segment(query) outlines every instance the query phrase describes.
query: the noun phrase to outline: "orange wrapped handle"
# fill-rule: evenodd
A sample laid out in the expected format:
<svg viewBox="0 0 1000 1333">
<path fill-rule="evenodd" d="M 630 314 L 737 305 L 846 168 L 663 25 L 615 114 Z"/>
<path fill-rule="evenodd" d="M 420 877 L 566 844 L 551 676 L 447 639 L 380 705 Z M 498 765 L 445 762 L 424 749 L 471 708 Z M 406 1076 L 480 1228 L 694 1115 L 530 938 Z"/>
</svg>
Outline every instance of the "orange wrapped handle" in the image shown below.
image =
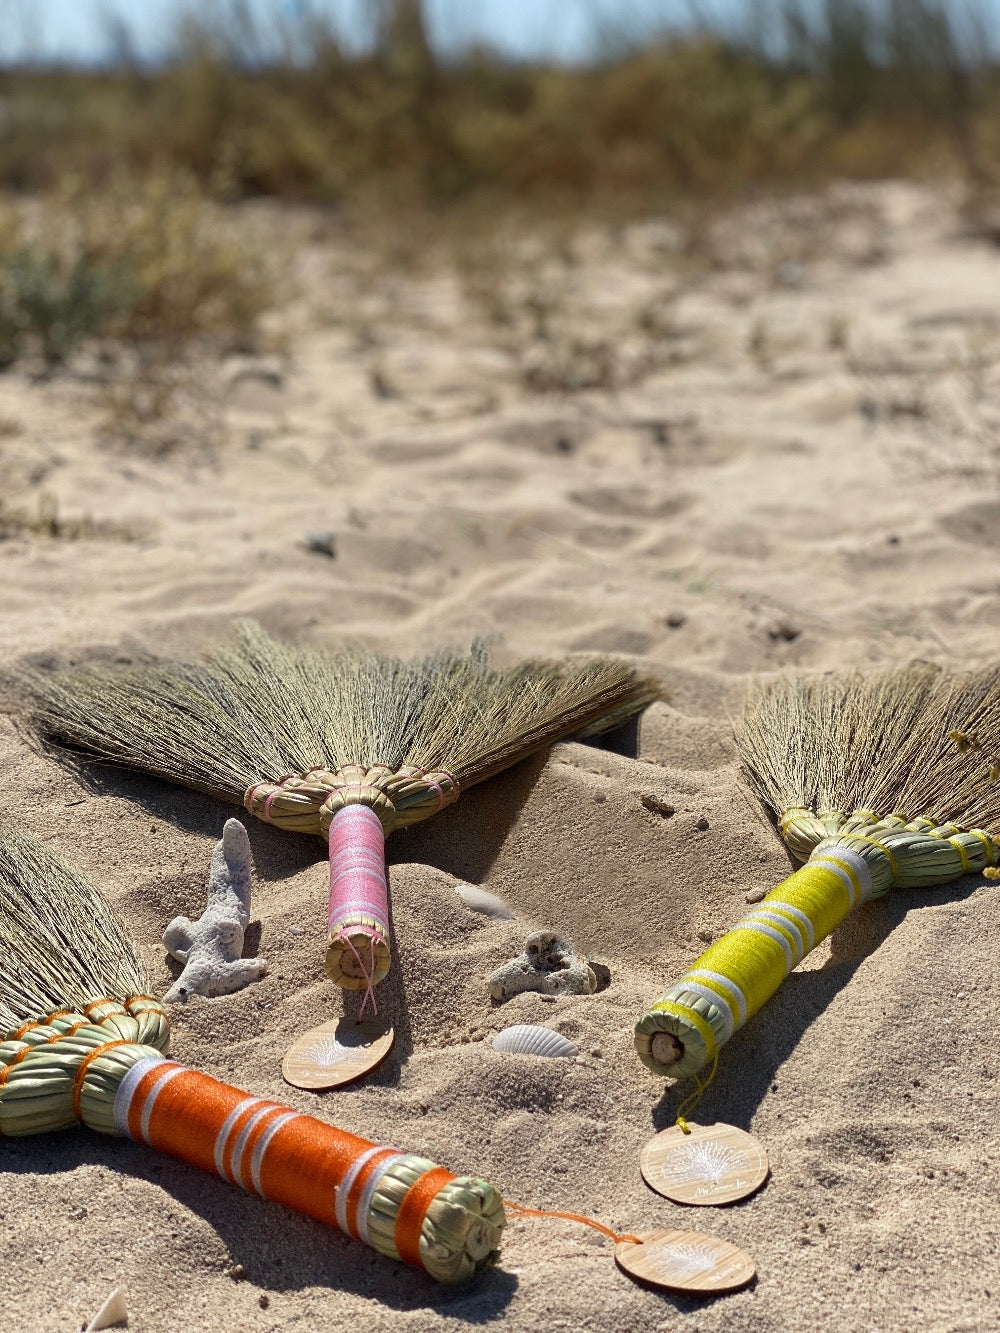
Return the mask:
<svg viewBox="0 0 1000 1333">
<path fill-rule="evenodd" d="M 392 1166 L 408 1156 L 394 1147 L 374 1144 L 280 1104 L 256 1097 L 163 1058 L 145 1057 L 128 1070 L 115 1096 L 114 1119 L 120 1133 L 332 1226 L 368 1244 L 374 1243 L 368 1229 L 370 1205 L 379 1183 Z M 395 1225 L 395 1249 L 408 1262 L 421 1265 L 419 1243 L 424 1219 L 439 1190 L 456 1177 L 441 1167 L 424 1172 L 404 1194 Z"/>
</svg>

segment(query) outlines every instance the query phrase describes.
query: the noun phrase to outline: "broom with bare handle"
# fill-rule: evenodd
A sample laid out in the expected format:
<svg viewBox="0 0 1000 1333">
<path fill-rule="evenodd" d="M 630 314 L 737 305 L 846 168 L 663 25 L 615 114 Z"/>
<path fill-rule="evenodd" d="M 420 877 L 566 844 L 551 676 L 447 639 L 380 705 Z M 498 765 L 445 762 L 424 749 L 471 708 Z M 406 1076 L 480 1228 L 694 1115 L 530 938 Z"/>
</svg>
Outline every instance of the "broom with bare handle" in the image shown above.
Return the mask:
<svg viewBox="0 0 1000 1333">
<path fill-rule="evenodd" d="M 652 1071 L 679 1079 L 715 1064 L 720 1047 L 773 995 L 789 972 L 858 905 L 893 888 L 934 887 L 974 872 L 998 877 L 1000 818 L 1000 667 L 954 675 L 921 665 L 879 673 L 780 679 L 754 689 L 736 736 L 739 751 L 753 792 L 774 815 L 781 835 L 795 859 L 805 863 L 699 957 L 637 1023 L 635 1041 L 639 1057 Z"/>
<path fill-rule="evenodd" d="M 329 844 L 330 882 L 326 971 L 339 986 L 367 991 L 362 1008 L 391 965 L 384 841 L 392 830 L 433 816 L 470 787 L 565 736 L 609 729 L 640 711 L 658 692 L 623 662 L 605 659 L 571 660 L 562 664 L 531 661 L 498 671 L 478 648 L 468 655 L 443 653 L 410 663 L 348 647 L 329 654 L 276 643 L 254 625 L 243 625 L 235 640 L 199 663 L 174 663 L 29 674 L 36 728 L 50 740 L 243 804 L 250 813 L 283 829 L 325 836 Z"/>
<path fill-rule="evenodd" d="M 275 1102 L 257 1098 L 165 1058 L 170 1032 L 164 1011 L 150 995 L 138 954 L 119 918 L 92 885 L 68 868 L 44 845 L 0 823 L 0 1138 L 52 1131 L 80 1123 L 105 1134 L 131 1138 L 336 1227 L 390 1257 L 418 1265 L 442 1283 L 460 1282 L 494 1261 L 505 1216 L 501 1197 L 491 1184 L 475 1177 L 456 1177 L 426 1158 L 369 1142 Z"/>
</svg>

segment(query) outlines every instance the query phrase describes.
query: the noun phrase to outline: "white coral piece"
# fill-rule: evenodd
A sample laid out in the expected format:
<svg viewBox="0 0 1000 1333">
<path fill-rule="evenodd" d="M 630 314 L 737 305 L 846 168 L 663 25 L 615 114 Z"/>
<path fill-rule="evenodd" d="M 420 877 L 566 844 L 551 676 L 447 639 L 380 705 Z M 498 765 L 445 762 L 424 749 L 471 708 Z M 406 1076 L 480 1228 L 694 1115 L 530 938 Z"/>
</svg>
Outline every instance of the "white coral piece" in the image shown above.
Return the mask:
<svg viewBox="0 0 1000 1333">
<path fill-rule="evenodd" d="M 165 996 L 165 1000 L 184 1002 L 192 994 L 215 996 L 233 993 L 266 974 L 266 963 L 259 958 L 243 959 L 242 954 L 245 932 L 250 916 L 252 861 L 247 831 L 239 820 L 229 819 L 224 826 L 222 839 L 214 847 L 207 889 L 207 908 L 196 922 L 183 915 L 174 918 L 163 932 L 163 943 L 169 954 L 184 965 L 181 974 Z"/>
<path fill-rule="evenodd" d="M 569 994 L 591 994 L 597 989 L 597 975 L 586 959 L 575 955 L 571 941 L 551 931 L 539 931 L 528 936 L 523 953 L 495 970 L 488 978 L 491 997 L 496 1001 L 501 1002 L 517 994 L 529 991 L 550 995 Z"/>
<path fill-rule="evenodd" d="M 128 1324 L 128 1312 L 125 1296 L 121 1288 L 115 1288 L 109 1295 L 93 1318 L 86 1326 L 85 1333 L 96 1333 L 100 1330 L 105 1330 L 118 1326 L 124 1326 Z"/>
</svg>

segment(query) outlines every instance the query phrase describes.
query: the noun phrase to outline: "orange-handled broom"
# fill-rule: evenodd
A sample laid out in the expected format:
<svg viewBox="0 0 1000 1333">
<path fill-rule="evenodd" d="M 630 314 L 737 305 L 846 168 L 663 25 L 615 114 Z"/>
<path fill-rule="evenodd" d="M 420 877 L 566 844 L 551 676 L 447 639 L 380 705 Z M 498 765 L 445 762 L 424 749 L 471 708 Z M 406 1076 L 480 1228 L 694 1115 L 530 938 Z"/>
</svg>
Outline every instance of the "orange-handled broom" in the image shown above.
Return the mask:
<svg viewBox="0 0 1000 1333">
<path fill-rule="evenodd" d="M 166 1058 L 170 1030 L 164 1010 L 151 998 L 137 952 L 119 918 L 95 888 L 37 842 L 0 823 L 0 1137 L 38 1133 L 82 1123 L 99 1132 L 131 1138 L 329 1224 L 387 1255 L 421 1267 L 442 1283 L 460 1282 L 494 1260 L 505 1216 L 501 1196 L 486 1180 L 455 1175 L 425 1158 L 368 1141 L 275 1102 L 253 1096 Z"/>
</svg>

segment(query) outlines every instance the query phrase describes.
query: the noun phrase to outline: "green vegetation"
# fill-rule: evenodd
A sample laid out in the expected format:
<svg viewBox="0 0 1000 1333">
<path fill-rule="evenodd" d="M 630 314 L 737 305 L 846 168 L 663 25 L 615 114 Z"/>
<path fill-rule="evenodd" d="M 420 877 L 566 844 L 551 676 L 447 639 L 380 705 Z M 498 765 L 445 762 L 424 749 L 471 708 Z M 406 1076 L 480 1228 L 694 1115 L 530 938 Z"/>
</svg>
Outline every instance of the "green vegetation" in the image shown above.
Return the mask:
<svg viewBox="0 0 1000 1333">
<path fill-rule="evenodd" d="M 49 368 L 59 364 L 87 337 L 103 336 L 155 344 L 174 353 L 195 339 L 222 339 L 228 346 L 251 340 L 255 322 L 268 300 L 267 282 L 259 261 L 249 264 L 240 229 L 187 178 L 176 174 L 111 179 L 98 192 L 71 176 L 33 207 L 10 200 L 0 208 L 0 366 L 34 353 Z"/>
<path fill-rule="evenodd" d="M 474 199 L 645 209 L 682 190 L 717 194 L 830 177 L 917 173 L 944 168 L 982 175 L 1000 156 L 1000 72 L 963 6 L 942 0 L 833 0 L 748 3 L 742 32 L 692 30 L 608 54 L 585 68 L 516 65 L 479 50 L 447 61 L 436 56 L 425 35 L 419 0 L 380 0 L 378 39 L 369 55 L 353 55 L 329 24 L 315 20 L 266 39 L 238 0 L 228 0 L 213 23 L 184 28 L 173 59 L 154 71 L 126 63 L 105 72 L 18 69 L 0 73 L 5 128 L 0 150 L 0 187 L 18 191 L 52 189 L 71 171 L 96 184 L 123 172 L 145 175 L 182 170 L 212 197 L 227 200 L 259 195 L 351 206 L 449 205 Z"/>
<path fill-rule="evenodd" d="M 0 68 L 0 366 L 30 355 L 52 368 L 95 334 L 157 349 L 160 361 L 200 344 L 250 346 L 271 297 L 265 262 L 233 204 L 261 196 L 323 208 L 347 225 L 413 252 L 428 238 L 466 235 L 479 220 L 626 218 L 682 208 L 702 211 L 759 192 L 819 186 L 833 178 L 947 174 L 965 181 L 973 204 L 991 200 L 1000 153 L 1000 65 L 969 17 L 971 5 L 932 0 L 748 0 L 741 31 L 696 27 L 635 44 L 612 46 L 586 67 L 515 64 L 478 49 L 444 60 L 427 41 L 420 0 L 372 0 L 379 21 L 371 51 L 354 53 L 330 24 L 313 18 L 264 34 L 241 0 L 219 0 L 213 20 L 183 28 L 170 61 L 150 69 L 124 55 L 107 70 Z"/>
</svg>

